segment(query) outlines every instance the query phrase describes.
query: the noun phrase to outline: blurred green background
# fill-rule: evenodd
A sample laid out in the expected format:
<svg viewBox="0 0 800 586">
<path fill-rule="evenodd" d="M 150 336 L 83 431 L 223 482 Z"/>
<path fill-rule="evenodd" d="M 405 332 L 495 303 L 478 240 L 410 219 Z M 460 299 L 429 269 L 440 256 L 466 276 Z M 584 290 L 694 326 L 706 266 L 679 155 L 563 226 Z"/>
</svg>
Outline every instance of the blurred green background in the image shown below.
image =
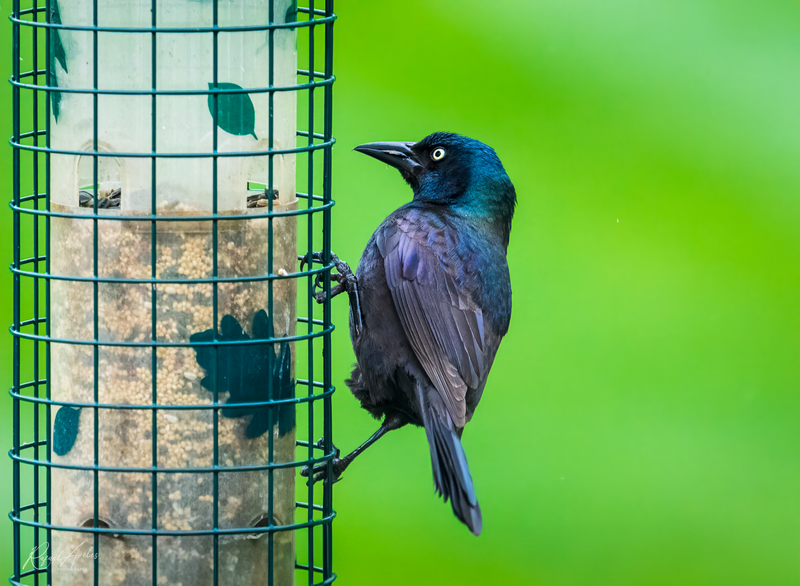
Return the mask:
<svg viewBox="0 0 800 586">
<path fill-rule="evenodd" d="M 434 495 L 424 432 L 414 428 L 392 433 L 362 456 L 335 488 L 335 568 L 341 584 L 742 585 L 797 585 L 800 581 L 800 4 L 797 0 L 539 0 L 374 2 L 343 0 L 337 4 L 335 86 L 334 251 L 355 265 L 372 231 L 386 215 L 411 197 L 397 172 L 349 149 L 376 140 L 415 140 L 440 129 L 477 137 L 496 149 L 516 187 L 519 201 L 508 252 L 515 300 L 511 328 L 498 354 L 484 399 L 463 438 L 484 515 L 484 534 L 475 539 Z M 346 330 L 346 302 L 335 302 L 335 441 L 345 451 L 363 441 L 377 426 L 343 386 L 353 359 Z M 10 86 L 0 91 L 0 136 L 11 136 Z M 11 573 L 11 525 L 0 531 L 1 575 Z M 3 266 L 11 260 L 11 213 L 0 213 Z M 0 370 L 4 387 L 11 385 L 11 337 L 3 335 Z M 11 75 L 10 23 L 0 25 L 3 76 Z M 1 510 L 10 510 L 10 462 L 2 461 Z M 0 290 L 5 324 L 10 324 L 11 278 L 6 271 Z M 10 398 L 2 400 L 3 451 L 11 446 Z M 0 159 L 0 176 L 10 195 L 10 147 Z M 11 0 L 1 0 L 3 16 L 11 12 Z"/>
</svg>

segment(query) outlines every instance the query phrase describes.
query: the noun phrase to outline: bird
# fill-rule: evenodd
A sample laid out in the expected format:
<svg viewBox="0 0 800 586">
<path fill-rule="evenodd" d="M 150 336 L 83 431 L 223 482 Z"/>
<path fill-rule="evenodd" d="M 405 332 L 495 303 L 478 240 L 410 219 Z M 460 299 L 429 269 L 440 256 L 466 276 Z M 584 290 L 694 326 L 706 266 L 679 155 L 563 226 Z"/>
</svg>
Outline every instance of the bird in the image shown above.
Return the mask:
<svg viewBox="0 0 800 586">
<path fill-rule="evenodd" d="M 516 198 L 515 188 L 494 150 L 480 141 L 454 133 L 436 132 L 417 142 L 379 142 L 360 145 L 354 149 L 396 168 L 413 191 L 413 199 L 390 214 L 376 229 L 364 251 L 355 273 L 334 254 L 330 257 L 338 272 L 330 275 L 337 283 L 331 290 L 331 297 L 346 292 L 350 299 L 350 334 L 357 362 L 346 384 L 367 412 L 383 422 L 377 431 L 363 444 L 342 458 L 336 449 L 330 470 L 325 462 L 301 471 L 311 482 L 319 480 L 337 481 L 356 457 L 386 433 L 409 424 L 424 427 L 429 445 L 434 483 L 437 493 L 451 503 L 454 514 L 475 536 L 481 533 L 483 520 L 461 438 L 480 401 L 501 340 L 509 330 L 512 296 L 507 251 Z M 322 253 L 313 253 L 302 260 L 322 262 Z M 325 291 L 315 292 L 317 302 L 325 302 Z"/>
</svg>

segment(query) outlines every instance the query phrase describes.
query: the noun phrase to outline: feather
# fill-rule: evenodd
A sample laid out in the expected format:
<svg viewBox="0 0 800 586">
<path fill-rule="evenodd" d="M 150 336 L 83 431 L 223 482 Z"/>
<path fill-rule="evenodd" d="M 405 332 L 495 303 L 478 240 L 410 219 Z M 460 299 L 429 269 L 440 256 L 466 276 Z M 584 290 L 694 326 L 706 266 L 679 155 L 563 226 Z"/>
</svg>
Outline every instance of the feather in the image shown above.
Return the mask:
<svg viewBox="0 0 800 586">
<path fill-rule="evenodd" d="M 483 311 L 472 299 L 470 285 L 477 286 L 476 279 L 469 279 L 468 275 L 451 268 L 460 265 L 451 258 L 454 253 L 447 238 L 432 223 L 408 210 L 406 214 L 386 223 L 376 232 L 376 243 L 384 261 L 385 277 L 401 322 L 416 355 L 441 397 L 455 426 L 460 428 L 465 425 L 467 418 L 465 397 L 470 389 L 483 388 L 491 361 L 486 354 L 494 356 L 500 339 L 494 340 L 491 347 L 486 346 L 483 324 Z"/>
</svg>

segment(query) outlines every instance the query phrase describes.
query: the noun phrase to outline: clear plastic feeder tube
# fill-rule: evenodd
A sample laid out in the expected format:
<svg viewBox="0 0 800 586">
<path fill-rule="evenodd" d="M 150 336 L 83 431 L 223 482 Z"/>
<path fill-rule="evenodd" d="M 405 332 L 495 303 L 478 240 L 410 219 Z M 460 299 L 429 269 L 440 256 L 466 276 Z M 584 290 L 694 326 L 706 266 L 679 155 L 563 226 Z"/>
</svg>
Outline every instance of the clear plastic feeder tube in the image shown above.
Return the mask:
<svg viewBox="0 0 800 586">
<path fill-rule="evenodd" d="M 287 402 L 267 407 L 258 403 L 294 397 L 294 343 L 280 339 L 296 333 L 296 282 L 279 277 L 297 270 L 296 217 L 224 219 L 297 209 L 294 154 L 262 156 L 267 149 L 293 149 L 296 135 L 296 96 L 291 91 L 242 93 L 150 95 L 62 92 L 51 97 L 51 148 L 86 154 L 51 154 L 51 210 L 68 215 L 51 219 L 52 337 L 75 342 L 52 344 L 52 400 L 76 405 L 58 407 L 53 418 L 52 523 L 58 526 L 110 529 L 99 538 L 98 554 L 73 557 L 70 572 L 53 563 L 53 584 L 92 584 L 96 563 L 100 584 L 151 584 L 154 570 L 161 585 L 211 585 L 216 570 L 219 585 L 262 584 L 271 566 L 275 584 L 293 584 L 295 559 L 292 531 L 258 532 L 259 528 L 293 523 L 295 468 L 279 466 L 295 460 L 294 404 Z M 290 86 L 296 84 L 296 32 L 288 28 L 252 31 L 138 33 L 58 29 L 51 37 L 55 86 L 66 89 L 198 92 Z M 155 2 L 157 28 L 244 27 L 269 23 L 270 3 L 255 0 L 218 2 L 203 0 L 176 0 Z M 96 16 L 91 0 L 51 1 L 60 23 L 100 27 L 149 28 L 153 23 L 150 1 L 98 0 Z M 53 551 L 89 552 L 94 542 L 91 532 L 53 531 Z M 91 207 L 80 207 L 80 191 L 101 199 L 118 189 L 119 209 L 100 209 L 96 221 Z M 275 23 L 294 17 L 292 0 L 272 0 Z M 187 221 L 151 219 L 152 215 L 199 218 Z M 154 553 L 151 529 L 171 533 L 158 538 Z M 214 529 L 218 529 L 218 563 L 214 568 Z M 246 205 L 252 195 L 261 197 L 256 208 Z"/>
</svg>

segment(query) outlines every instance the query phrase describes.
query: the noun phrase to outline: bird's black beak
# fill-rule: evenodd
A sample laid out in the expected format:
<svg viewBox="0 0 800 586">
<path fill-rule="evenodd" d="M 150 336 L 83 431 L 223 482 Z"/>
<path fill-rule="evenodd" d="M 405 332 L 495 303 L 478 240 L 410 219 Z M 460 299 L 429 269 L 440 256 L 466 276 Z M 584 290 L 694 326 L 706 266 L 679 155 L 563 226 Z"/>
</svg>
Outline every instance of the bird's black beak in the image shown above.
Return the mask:
<svg viewBox="0 0 800 586">
<path fill-rule="evenodd" d="M 401 171 L 404 175 L 413 176 L 417 174 L 422 168 L 411 148 L 416 143 L 406 142 L 378 142 L 374 143 L 369 143 L 358 146 L 353 150 L 366 154 L 390 165 Z"/>
</svg>

